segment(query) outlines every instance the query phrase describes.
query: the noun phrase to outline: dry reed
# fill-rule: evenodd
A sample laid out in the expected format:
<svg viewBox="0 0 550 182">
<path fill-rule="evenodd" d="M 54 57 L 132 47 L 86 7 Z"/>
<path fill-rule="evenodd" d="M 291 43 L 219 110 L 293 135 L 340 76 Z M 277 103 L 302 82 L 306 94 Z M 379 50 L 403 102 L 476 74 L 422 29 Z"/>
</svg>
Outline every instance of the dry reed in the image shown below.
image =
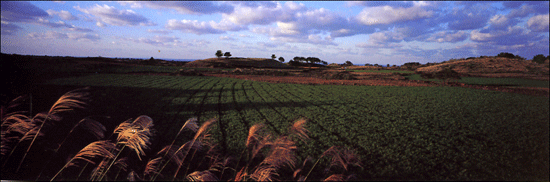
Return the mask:
<svg viewBox="0 0 550 182">
<path fill-rule="evenodd" d="M 209 143 L 208 141 L 211 139 L 209 131 L 211 127 L 217 120 L 218 119 L 213 118 L 203 123 L 200 128 L 199 128 L 192 141 L 191 146 L 195 145 L 196 142 L 205 143 Z M 183 164 L 183 161 L 182 161 L 176 170 L 175 175 L 174 173 L 173 179 L 175 179 L 180 169 Z M 185 155 L 184 160 L 188 154 L 191 148 L 191 147 L 185 152 Z M 190 162 L 193 158 L 195 153 L 194 152 L 190 160 L 189 160 Z M 190 167 L 188 165 L 188 167 L 186 170 L 187 173 L 187 169 Z M 196 149 L 195 152 L 197 151 Z"/>
<path fill-rule="evenodd" d="M 325 179 L 324 181 L 344 181 L 346 180 L 345 175 L 341 174 L 334 174 L 330 176 Z"/>
<path fill-rule="evenodd" d="M 95 164 L 94 159 L 101 158 L 114 158 L 114 154 L 110 151 L 116 151 L 116 147 L 115 144 L 114 144 L 109 141 L 104 140 L 102 141 L 97 141 L 89 144 L 81 150 L 73 157 L 71 158 L 69 162 L 67 162 L 63 168 L 59 170 L 59 172 L 51 179 L 52 181 L 65 169 L 72 166 L 78 166 L 77 162 L 79 161 L 77 160 L 82 160 L 92 164 Z"/>
<path fill-rule="evenodd" d="M 42 136 L 40 132 L 43 128 L 45 123 L 49 120 L 59 121 L 52 117 L 56 116 L 60 112 L 72 111 L 78 108 L 83 108 L 86 104 L 85 100 L 88 100 L 89 92 L 88 94 L 89 87 L 85 87 L 87 88 L 78 89 L 70 91 L 61 96 L 54 104 L 50 109 L 47 115 L 43 121 L 42 119 L 42 123 L 36 130 L 36 128 L 30 131 L 32 136 L 32 140 L 26 151 L 23 156 L 16 170 L 17 173 L 24 162 L 27 155 L 32 147 L 38 136 Z M 25 138 L 27 137 L 22 137 Z"/>
<path fill-rule="evenodd" d="M 114 133 L 118 134 L 117 139 L 117 143 L 123 144 L 125 146 L 135 151 L 141 161 L 141 156 L 146 155 L 144 150 L 149 149 L 149 145 L 152 144 L 150 140 L 153 134 L 152 129 L 153 124 L 151 118 L 147 116 L 141 116 L 137 118 L 131 123 L 122 123 L 115 129 Z"/>
<path fill-rule="evenodd" d="M 211 171 L 207 170 L 203 171 L 196 171 L 188 175 L 187 174 L 186 180 L 193 181 L 219 181 L 219 180 Z"/>
<path fill-rule="evenodd" d="M 291 136 L 293 134 L 303 141 L 305 141 L 309 139 L 309 137 L 307 133 L 310 132 L 306 129 L 306 125 L 307 119 L 303 118 L 301 118 L 299 119 L 293 123 L 293 124 L 290 128 L 289 134 L 290 132 Z"/>
</svg>

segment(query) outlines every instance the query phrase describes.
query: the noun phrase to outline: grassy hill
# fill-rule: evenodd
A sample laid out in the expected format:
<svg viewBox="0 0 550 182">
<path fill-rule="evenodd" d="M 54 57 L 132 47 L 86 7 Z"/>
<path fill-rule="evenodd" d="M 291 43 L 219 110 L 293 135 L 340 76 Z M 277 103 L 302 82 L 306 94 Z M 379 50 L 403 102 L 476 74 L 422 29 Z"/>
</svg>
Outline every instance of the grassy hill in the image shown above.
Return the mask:
<svg viewBox="0 0 550 182">
<path fill-rule="evenodd" d="M 542 64 L 535 63 L 530 60 L 526 60 L 514 58 L 496 57 L 480 57 L 478 58 L 471 58 L 467 59 L 451 60 L 444 62 L 416 69 L 417 72 L 428 73 L 433 73 L 441 71 L 445 69 L 451 69 L 456 72 L 462 74 L 476 75 L 491 74 L 497 74 L 524 75 L 549 75 L 549 64 L 548 59 Z"/>
<path fill-rule="evenodd" d="M 291 67 L 278 61 L 272 59 L 260 58 L 208 58 L 210 59 L 197 60 L 186 64 L 185 67 L 202 67 L 225 68 L 252 68 L 250 67 L 257 68 L 291 68 Z"/>
</svg>

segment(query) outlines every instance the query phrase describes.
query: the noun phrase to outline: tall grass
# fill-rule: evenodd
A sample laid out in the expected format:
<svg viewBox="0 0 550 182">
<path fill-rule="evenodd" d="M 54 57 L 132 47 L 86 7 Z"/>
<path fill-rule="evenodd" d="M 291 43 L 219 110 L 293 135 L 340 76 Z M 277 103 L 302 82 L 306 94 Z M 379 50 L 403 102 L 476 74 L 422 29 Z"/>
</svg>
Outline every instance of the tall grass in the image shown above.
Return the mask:
<svg viewBox="0 0 550 182">
<path fill-rule="evenodd" d="M 323 157 L 333 157 L 329 167 L 325 168 L 327 180 L 350 179 L 349 166 L 360 166 L 355 153 L 333 147 L 328 150 L 312 165 L 313 158 L 307 157 L 302 163 L 297 156 L 298 149 L 297 142 L 308 142 L 307 119 L 299 119 L 290 126 L 286 134 L 278 136 L 265 129 L 265 125 L 260 123 L 251 127 L 245 142 L 245 147 L 239 156 L 229 156 L 220 151 L 211 133 L 217 119 L 210 119 L 199 126 L 196 118 L 191 118 L 181 127 L 173 140 L 156 151 L 150 151 L 156 136 L 152 118 L 144 115 L 124 121 L 114 128 L 108 138 L 106 134 L 107 129 L 99 122 L 88 117 L 72 124 L 58 124 L 65 122 L 59 113 L 85 108 L 88 97 L 87 89 L 78 89 L 66 93 L 56 102 L 48 112 L 37 114 L 32 118 L 18 112 L 2 113 L 2 141 L 1 152 L 3 165 L 2 172 L 4 178 L 45 180 L 74 180 L 85 179 L 93 181 L 130 180 L 179 180 L 202 181 L 225 180 L 246 181 L 305 180 L 317 166 Z M 26 155 L 31 156 L 40 150 L 52 151 L 45 154 L 50 157 L 37 168 L 25 168 L 24 177 L 4 176 L 4 174 L 20 174 L 21 165 L 35 161 L 25 161 Z M 78 140 L 85 135 L 94 140 L 72 155 L 62 150 L 68 141 Z M 62 130 L 50 130 L 51 127 L 67 127 L 63 139 L 48 141 L 52 131 L 64 131 Z M 187 141 L 179 136 L 185 132 L 193 132 L 194 136 Z M 14 161 L 19 163 L 18 167 L 4 165 Z M 344 170 L 330 170 L 338 166 Z M 46 144 L 55 144 L 45 148 Z M 66 158 L 66 161 L 54 161 Z M 316 179 L 323 179 L 316 175 Z"/>
</svg>

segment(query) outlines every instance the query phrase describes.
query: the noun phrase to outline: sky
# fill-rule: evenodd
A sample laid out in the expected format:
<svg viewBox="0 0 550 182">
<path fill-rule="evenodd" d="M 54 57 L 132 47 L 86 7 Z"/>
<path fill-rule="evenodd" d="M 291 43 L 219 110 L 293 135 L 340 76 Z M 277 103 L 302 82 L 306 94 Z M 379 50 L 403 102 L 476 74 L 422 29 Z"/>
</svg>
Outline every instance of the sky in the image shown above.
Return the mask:
<svg viewBox="0 0 550 182">
<path fill-rule="evenodd" d="M 216 51 L 230 52 L 233 57 L 271 58 L 272 53 L 288 61 L 294 57 L 316 57 L 329 63 L 343 63 L 348 60 L 357 65 L 369 64 L 398 65 L 408 62 L 440 62 L 455 58 L 494 56 L 501 52 L 508 52 L 529 59 L 538 54 L 549 55 L 549 1 L 426 1 L 379 1 L 286 1 L 197 1 L 165 1 L 161 2 L 141 1 L 115 1 L 111 2 L 91 1 L 1 1 L 1 52 L 9 54 L 90 57 L 156 58 L 165 59 L 202 59 L 215 57 Z"/>
</svg>

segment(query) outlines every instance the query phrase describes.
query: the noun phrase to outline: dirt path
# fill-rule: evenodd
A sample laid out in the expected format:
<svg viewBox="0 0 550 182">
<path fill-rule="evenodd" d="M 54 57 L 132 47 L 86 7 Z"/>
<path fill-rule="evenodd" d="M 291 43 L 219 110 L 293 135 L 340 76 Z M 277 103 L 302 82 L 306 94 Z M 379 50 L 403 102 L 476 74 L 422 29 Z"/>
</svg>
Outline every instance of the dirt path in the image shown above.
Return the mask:
<svg viewBox="0 0 550 182">
<path fill-rule="evenodd" d="M 343 85 L 358 85 L 381 86 L 438 86 L 436 84 L 420 81 L 393 80 L 329 80 L 318 78 L 311 77 L 289 76 L 276 76 L 254 75 L 241 75 L 219 74 L 205 74 L 206 76 L 225 77 L 233 78 L 266 82 L 273 83 L 284 83 L 307 84 L 312 84 Z"/>
<path fill-rule="evenodd" d="M 228 74 L 204 73 L 205 76 L 223 77 L 257 81 L 273 83 L 286 83 L 301 84 L 316 85 L 320 84 L 329 85 L 355 85 L 378 86 L 442 86 L 461 87 L 505 92 L 518 93 L 527 95 L 542 96 L 550 97 L 550 88 L 532 87 L 518 87 L 496 86 L 492 86 L 472 85 L 454 82 L 441 82 L 441 83 L 429 81 L 407 80 L 393 80 L 377 79 L 355 80 L 329 80 L 311 77 L 289 76 L 277 76 L 255 75 L 236 75 Z M 147 75 L 170 75 L 167 73 L 130 73 L 128 74 Z"/>
</svg>

